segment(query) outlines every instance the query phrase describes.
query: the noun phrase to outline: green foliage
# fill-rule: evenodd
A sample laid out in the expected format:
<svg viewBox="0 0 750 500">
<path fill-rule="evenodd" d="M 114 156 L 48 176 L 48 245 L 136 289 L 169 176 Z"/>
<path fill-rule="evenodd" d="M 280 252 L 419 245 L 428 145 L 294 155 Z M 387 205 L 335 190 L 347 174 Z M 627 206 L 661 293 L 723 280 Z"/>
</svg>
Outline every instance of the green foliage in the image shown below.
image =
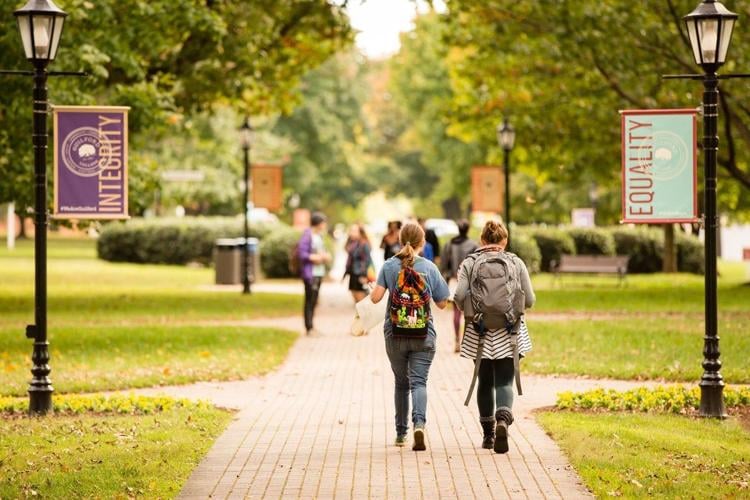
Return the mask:
<svg viewBox="0 0 750 500">
<path fill-rule="evenodd" d="M 697 410 L 700 405 L 700 388 L 696 386 L 690 387 L 675 385 L 673 386 L 661 386 L 653 388 L 642 387 L 627 391 L 606 390 L 601 388 L 580 393 L 576 393 L 568 391 L 558 394 L 556 405 L 558 409 L 573 410 L 629 411 L 684 414 Z M 750 406 L 750 388 L 746 387 L 732 388 L 728 387 L 724 389 L 725 407 L 730 408 L 741 406 Z"/>
<path fill-rule="evenodd" d="M 615 242 L 612 233 L 603 228 L 568 228 L 567 233 L 573 238 L 575 245 L 577 254 L 584 255 L 615 255 Z"/>
<path fill-rule="evenodd" d="M 678 271 L 687 272 L 698 274 L 704 274 L 705 270 L 705 249 L 703 243 L 695 236 L 678 233 L 676 237 L 677 257 Z"/>
<path fill-rule="evenodd" d="M 549 435 L 559 444 L 595 498 L 621 497 L 630 499 L 651 498 L 745 498 L 750 480 L 750 433 L 737 418 L 727 421 L 687 418 L 681 415 L 632 413 L 594 414 L 563 411 L 539 413 L 536 417 Z"/>
<path fill-rule="evenodd" d="M 275 230 L 262 241 L 260 246 L 261 266 L 264 276 L 271 278 L 286 278 L 293 277 L 289 265 L 289 259 L 300 237 L 300 232 L 292 229 Z"/>
<path fill-rule="evenodd" d="M 524 261 L 530 273 L 538 273 L 541 269 L 541 253 L 535 239 L 528 235 L 521 232 L 514 232 L 509 242 L 508 249 L 510 252 L 514 253 Z"/>
<path fill-rule="evenodd" d="M 134 219 L 124 223 L 114 223 L 104 226 L 97 242 L 97 251 L 100 259 L 115 262 L 149 263 L 158 264 L 186 264 L 192 262 L 208 264 L 212 261 L 212 254 L 217 238 L 226 238 L 241 237 L 243 233 L 242 219 L 233 218 L 199 218 L 161 219 Z M 271 225 L 250 224 L 250 236 L 262 238 L 272 231 Z"/>
<path fill-rule="evenodd" d="M 232 413 L 206 405 L 183 402 L 169 403 L 167 398 L 158 398 L 157 406 L 164 406 L 160 411 L 128 411 L 128 398 L 120 398 L 126 413 L 88 411 L 58 414 L 42 418 L 0 415 L 0 447 L 3 451 L 2 473 L 0 477 L 0 498 L 71 498 L 174 498 L 178 496 L 187 478 L 231 420 Z M 149 407 L 139 398 L 139 406 Z M 80 401 L 85 407 L 90 404 Z"/>
<path fill-rule="evenodd" d="M 662 271 L 664 245 L 662 232 L 656 229 L 645 227 L 635 229 L 624 227 L 612 229 L 612 234 L 614 238 L 617 255 L 629 255 L 628 273 L 653 273 Z"/>
<path fill-rule="evenodd" d="M 541 270 L 548 273 L 551 269 L 551 263 L 555 261 L 559 262 L 561 255 L 565 254 L 572 255 L 576 255 L 576 250 L 575 243 L 572 237 L 564 231 L 559 229 L 534 227 L 529 229 L 530 236 L 537 242 L 541 255 Z"/>
<path fill-rule="evenodd" d="M 171 411 L 182 408 L 193 410 L 210 409 L 211 405 L 206 402 L 195 402 L 185 399 L 176 399 L 164 396 L 144 396 L 132 394 L 126 395 L 80 395 L 65 394 L 53 396 L 53 413 L 58 414 L 64 414 L 68 415 L 94 413 L 99 415 L 104 414 L 137 415 L 147 415 Z M 0 396 L 0 413 L 9 414 L 24 415 L 28 413 L 29 402 L 28 398 L 24 398 Z"/>
</svg>

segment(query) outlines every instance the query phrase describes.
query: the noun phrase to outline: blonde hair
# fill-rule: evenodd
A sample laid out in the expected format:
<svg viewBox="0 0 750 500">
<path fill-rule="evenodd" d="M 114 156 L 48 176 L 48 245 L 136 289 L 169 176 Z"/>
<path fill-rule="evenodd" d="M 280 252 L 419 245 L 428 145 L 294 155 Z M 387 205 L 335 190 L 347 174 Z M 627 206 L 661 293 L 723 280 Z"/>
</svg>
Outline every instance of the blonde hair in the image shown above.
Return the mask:
<svg viewBox="0 0 750 500">
<path fill-rule="evenodd" d="M 503 223 L 494 221 L 488 221 L 483 228 L 481 235 L 481 240 L 487 244 L 498 244 L 508 239 L 508 232 Z"/>
<path fill-rule="evenodd" d="M 417 248 L 423 245 L 425 239 L 425 235 L 424 231 L 420 225 L 413 223 L 406 223 L 401 229 L 399 238 L 402 248 L 395 256 L 401 260 L 402 267 L 413 267 L 415 261 L 417 256 Z"/>
</svg>

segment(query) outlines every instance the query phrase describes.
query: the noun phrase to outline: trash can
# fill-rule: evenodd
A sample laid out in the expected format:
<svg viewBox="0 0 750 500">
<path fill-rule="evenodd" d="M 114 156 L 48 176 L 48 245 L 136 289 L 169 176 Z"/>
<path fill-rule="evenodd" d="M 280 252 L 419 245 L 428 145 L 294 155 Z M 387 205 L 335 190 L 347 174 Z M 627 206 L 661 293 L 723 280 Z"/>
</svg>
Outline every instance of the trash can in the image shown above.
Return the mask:
<svg viewBox="0 0 750 500">
<path fill-rule="evenodd" d="M 251 283 L 255 283 L 257 274 L 255 270 L 259 269 L 259 240 L 256 238 L 247 238 L 248 258 L 248 274 Z M 240 254 L 239 258 L 240 262 L 240 267 L 238 273 L 239 281 L 241 284 L 242 262 L 242 247 L 245 243 L 245 238 L 237 238 L 237 247 Z"/>
<path fill-rule="evenodd" d="M 215 279 L 215 284 L 237 284 L 241 282 L 241 243 L 236 238 L 224 238 L 216 240 L 214 249 Z"/>
</svg>

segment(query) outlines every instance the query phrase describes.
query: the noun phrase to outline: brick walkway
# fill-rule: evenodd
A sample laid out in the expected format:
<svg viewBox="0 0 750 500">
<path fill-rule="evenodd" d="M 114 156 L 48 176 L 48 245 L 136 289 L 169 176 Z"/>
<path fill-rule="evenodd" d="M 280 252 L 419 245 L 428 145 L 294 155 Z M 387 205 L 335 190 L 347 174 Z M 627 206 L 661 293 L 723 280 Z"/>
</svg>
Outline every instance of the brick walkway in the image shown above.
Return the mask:
<svg viewBox="0 0 750 500">
<path fill-rule="evenodd" d="M 430 376 L 427 432 L 428 450 L 422 453 L 394 446 L 393 378 L 380 334 L 357 338 L 347 335 L 352 312 L 350 299 L 338 285 L 329 285 L 321 300 L 316 327 L 324 333 L 320 338 L 301 338 L 279 370 L 265 377 L 238 382 L 199 384 L 153 390 L 180 396 L 209 399 L 220 405 L 240 409 L 235 419 L 192 475 L 181 493 L 184 498 L 588 498 L 589 494 L 556 445 L 535 422 L 531 410 L 554 403 L 556 392 L 567 389 L 583 390 L 599 384 L 594 381 L 524 377 L 526 395 L 516 398 L 516 422 L 511 428 L 510 454 L 500 455 L 479 448 L 481 433 L 475 405 L 462 406 L 473 365 L 452 352 L 452 330 L 449 311 L 438 314 L 439 346 Z M 278 326 L 300 330 L 300 318 L 273 321 Z M 613 382 L 605 385 L 624 388 L 633 384 Z"/>
</svg>

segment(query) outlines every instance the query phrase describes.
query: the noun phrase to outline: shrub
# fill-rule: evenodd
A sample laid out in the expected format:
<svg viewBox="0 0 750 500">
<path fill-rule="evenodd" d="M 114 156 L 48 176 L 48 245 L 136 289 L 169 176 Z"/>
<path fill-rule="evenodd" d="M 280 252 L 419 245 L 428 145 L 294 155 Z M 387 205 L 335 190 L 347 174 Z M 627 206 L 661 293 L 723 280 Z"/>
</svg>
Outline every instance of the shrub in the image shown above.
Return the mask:
<svg viewBox="0 0 750 500">
<path fill-rule="evenodd" d="M 515 230 L 512 234 L 509 243 L 508 250 L 519 256 L 525 263 L 530 273 L 535 273 L 540 271 L 541 267 L 541 253 L 535 240 L 528 234 Z"/>
<path fill-rule="evenodd" d="M 674 386 L 660 386 L 653 388 L 647 388 L 643 387 L 627 391 L 620 392 L 615 390 L 595 389 L 581 393 L 565 392 L 559 394 L 556 405 L 558 409 L 605 411 L 631 411 L 665 413 L 686 413 L 697 410 L 700 404 L 700 389 L 696 387 Z M 725 406 L 729 408 L 750 406 L 750 388 L 746 387 L 732 388 L 728 387 L 724 389 Z"/>
<path fill-rule="evenodd" d="M 232 218 L 202 218 L 161 219 L 136 219 L 123 223 L 112 223 L 104 226 L 97 242 L 97 250 L 99 258 L 110 261 L 121 262 L 168 264 L 185 264 L 190 262 L 211 263 L 215 239 L 226 237 L 240 237 L 243 233 L 242 219 Z M 273 226 L 254 223 L 250 225 L 250 237 L 262 238 L 270 232 Z"/>
<path fill-rule="evenodd" d="M 536 243 L 541 254 L 541 270 L 547 272 L 551 271 L 551 261 L 560 261 L 560 256 L 564 254 L 576 255 L 576 248 L 572 237 L 565 232 L 559 229 L 547 228 L 535 228 L 530 231 L 530 235 Z"/>
<path fill-rule="evenodd" d="M 264 276 L 271 278 L 286 278 L 293 277 L 289 269 L 289 256 L 300 237 L 300 232 L 290 228 L 285 228 L 274 231 L 261 241 L 260 250 L 261 266 Z"/>
<path fill-rule="evenodd" d="M 615 244 L 616 255 L 629 255 L 628 273 L 653 273 L 662 271 L 664 246 L 663 241 L 663 233 L 657 229 L 649 228 L 638 228 L 616 227 L 611 229 Z"/>
<path fill-rule="evenodd" d="M 147 415 L 171 410 L 175 408 L 210 408 L 210 404 L 204 401 L 192 402 L 186 399 L 176 399 L 164 396 L 116 395 L 86 395 L 64 394 L 53 397 L 53 412 L 57 414 L 83 414 L 87 413 L 110 414 Z M 0 414 L 8 414 L 17 415 L 28 414 L 29 402 L 28 398 L 6 397 L 0 396 Z"/>
<path fill-rule="evenodd" d="M 611 232 L 603 228 L 570 228 L 565 231 L 573 238 L 577 254 L 588 255 L 615 255 L 615 242 Z"/>
<path fill-rule="evenodd" d="M 704 274 L 705 270 L 705 251 L 703 243 L 695 236 L 677 232 L 675 240 L 677 248 L 677 256 L 678 270 L 682 272 L 686 272 L 698 274 Z"/>
</svg>

